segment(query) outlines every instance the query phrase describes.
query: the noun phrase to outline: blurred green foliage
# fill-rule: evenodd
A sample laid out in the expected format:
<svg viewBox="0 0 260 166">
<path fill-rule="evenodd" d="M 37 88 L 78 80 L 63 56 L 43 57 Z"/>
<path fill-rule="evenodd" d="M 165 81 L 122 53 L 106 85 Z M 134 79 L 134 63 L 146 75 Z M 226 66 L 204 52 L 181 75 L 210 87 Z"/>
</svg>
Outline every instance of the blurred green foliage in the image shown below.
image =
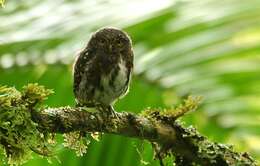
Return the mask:
<svg viewBox="0 0 260 166">
<path fill-rule="evenodd" d="M 55 94 L 50 96 L 46 103 L 51 106 L 74 105 L 72 90 L 72 84 L 71 67 L 77 51 L 84 47 L 92 31 L 104 26 L 113 26 L 125 29 L 133 39 L 135 56 L 135 69 L 129 94 L 123 99 L 116 103 L 116 110 L 138 112 L 148 107 L 169 107 L 177 103 L 188 95 L 200 95 L 204 97 L 204 101 L 199 110 L 183 118 L 187 125 L 192 124 L 202 133 L 212 140 L 235 145 L 236 150 L 248 151 L 260 159 L 260 132 L 259 128 L 260 104 L 260 11 L 260 0 L 247 1 L 231 0 L 218 1 L 214 0 L 197 1 L 187 0 L 161 0 L 136 0 L 130 1 L 110 0 L 82 1 L 60 0 L 55 1 L 49 0 L 42 1 L 38 0 L 5 1 L 5 8 L 0 8 L 0 84 L 20 88 L 30 82 L 36 82 L 54 90 Z M 151 147 L 145 142 L 113 135 L 104 135 L 100 142 L 92 142 L 86 155 L 80 158 L 60 145 L 57 151 L 61 164 L 57 160 L 50 164 L 45 160 L 36 156 L 24 165 L 29 166 L 36 165 L 89 165 L 93 166 L 98 165 L 107 166 L 120 165 L 124 166 L 135 165 L 140 165 L 140 157 L 135 147 L 140 149 L 144 161 L 149 161 L 151 165 L 158 165 L 158 161 L 153 161 Z"/>
<path fill-rule="evenodd" d="M 0 4 L 3 8 L 4 6 L 5 0 L 0 0 Z"/>
</svg>

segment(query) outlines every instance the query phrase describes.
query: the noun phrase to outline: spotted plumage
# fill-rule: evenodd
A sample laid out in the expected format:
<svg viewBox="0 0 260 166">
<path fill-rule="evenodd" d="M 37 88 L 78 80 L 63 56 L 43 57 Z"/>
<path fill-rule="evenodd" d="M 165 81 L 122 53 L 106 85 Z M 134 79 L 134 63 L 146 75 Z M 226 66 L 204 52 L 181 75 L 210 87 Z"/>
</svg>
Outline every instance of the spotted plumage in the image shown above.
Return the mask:
<svg viewBox="0 0 260 166">
<path fill-rule="evenodd" d="M 73 91 L 78 104 L 92 107 L 100 104 L 106 106 L 111 106 L 116 100 L 122 96 L 127 93 L 129 85 L 131 74 L 133 67 L 133 54 L 131 41 L 128 35 L 124 32 L 120 30 L 113 28 L 103 28 L 94 33 L 88 43 L 86 47 L 80 52 L 75 61 L 74 66 L 74 84 Z"/>
</svg>

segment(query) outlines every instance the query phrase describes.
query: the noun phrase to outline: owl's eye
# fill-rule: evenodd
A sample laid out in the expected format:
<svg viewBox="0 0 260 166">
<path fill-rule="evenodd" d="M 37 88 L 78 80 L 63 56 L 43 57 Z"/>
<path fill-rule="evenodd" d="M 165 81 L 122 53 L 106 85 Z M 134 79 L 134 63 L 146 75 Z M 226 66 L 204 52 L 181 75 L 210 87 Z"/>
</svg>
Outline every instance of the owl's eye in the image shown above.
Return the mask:
<svg viewBox="0 0 260 166">
<path fill-rule="evenodd" d="M 123 42 L 120 40 L 118 40 L 117 39 L 116 44 L 121 47 L 122 45 L 123 47 Z"/>
<path fill-rule="evenodd" d="M 100 45 L 104 45 L 105 44 L 105 40 L 104 39 L 100 39 L 99 43 Z"/>
</svg>

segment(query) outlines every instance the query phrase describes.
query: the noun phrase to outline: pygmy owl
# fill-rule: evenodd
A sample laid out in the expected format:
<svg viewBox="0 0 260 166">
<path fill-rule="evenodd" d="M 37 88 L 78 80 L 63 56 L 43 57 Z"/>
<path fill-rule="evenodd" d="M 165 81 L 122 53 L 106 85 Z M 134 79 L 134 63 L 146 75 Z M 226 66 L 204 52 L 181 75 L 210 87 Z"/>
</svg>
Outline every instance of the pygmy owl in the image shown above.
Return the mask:
<svg viewBox="0 0 260 166">
<path fill-rule="evenodd" d="M 91 37 L 85 48 L 80 52 L 75 61 L 74 66 L 74 85 L 73 89 L 77 104 L 89 107 L 94 107 L 98 105 L 107 106 L 112 107 L 113 103 L 119 98 L 127 93 L 129 85 L 131 74 L 133 67 L 133 54 L 131 40 L 129 36 L 124 32 L 118 29 L 112 28 L 103 28 L 94 33 Z"/>
</svg>

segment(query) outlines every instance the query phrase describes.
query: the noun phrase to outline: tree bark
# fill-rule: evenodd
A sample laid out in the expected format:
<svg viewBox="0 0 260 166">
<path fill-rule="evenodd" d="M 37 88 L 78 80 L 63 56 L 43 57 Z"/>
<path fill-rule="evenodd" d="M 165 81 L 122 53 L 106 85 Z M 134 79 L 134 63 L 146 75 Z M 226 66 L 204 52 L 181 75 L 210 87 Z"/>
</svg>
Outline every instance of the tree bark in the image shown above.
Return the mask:
<svg viewBox="0 0 260 166">
<path fill-rule="evenodd" d="M 205 137 L 201 135 L 192 127 L 185 128 L 178 122 L 174 120 L 170 120 L 163 117 L 158 116 L 154 118 L 148 118 L 144 116 L 126 112 L 116 113 L 111 114 L 109 111 L 99 108 L 97 111 L 91 112 L 81 107 L 74 108 L 68 107 L 62 107 L 58 108 L 51 108 L 40 111 L 32 111 L 32 117 L 34 122 L 38 123 L 38 127 L 40 131 L 45 131 L 57 133 L 66 133 L 75 131 L 94 132 L 98 132 L 114 134 L 148 140 L 155 145 L 156 155 L 158 158 L 162 158 L 169 154 L 175 156 L 175 161 L 176 165 L 185 165 L 185 166 L 197 164 L 205 166 L 211 165 L 220 166 L 231 166 L 244 165 L 253 166 L 257 163 L 246 153 L 239 153 L 234 151 L 231 146 L 211 142 Z"/>
</svg>

